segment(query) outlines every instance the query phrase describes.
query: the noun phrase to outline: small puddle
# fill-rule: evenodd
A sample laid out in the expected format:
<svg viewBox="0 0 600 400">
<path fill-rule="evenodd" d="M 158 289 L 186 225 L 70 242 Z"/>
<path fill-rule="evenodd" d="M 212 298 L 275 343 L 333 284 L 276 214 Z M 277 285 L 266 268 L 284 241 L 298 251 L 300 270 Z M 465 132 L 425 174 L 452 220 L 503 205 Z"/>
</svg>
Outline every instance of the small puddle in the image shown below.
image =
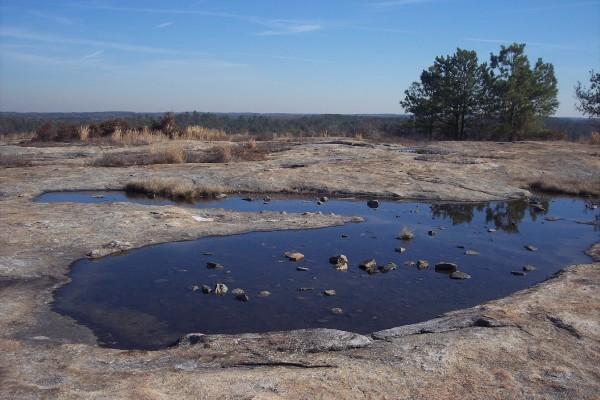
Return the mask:
<svg viewBox="0 0 600 400">
<path fill-rule="evenodd" d="M 216 207 L 240 211 L 330 212 L 365 217 L 364 223 L 310 230 L 259 232 L 154 245 L 99 259 L 81 259 L 72 264 L 71 282 L 56 292 L 53 309 L 93 329 L 102 345 L 115 348 L 158 349 L 174 344 L 179 337 L 191 332 L 233 334 L 324 327 L 364 333 L 427 320 L 448 311 L 473 306 L 539 283 L 566 265 L 589 262 L 584 250 L 600 239 L 597 225 L 580 224 L 575 221 L 599 221 L 600 211 L 588 208 L 582 199 L 547 198 L 541 203 L 545 211 L 537 210 L 524 201 L 477 203 L 438 203 L 381 201 L 377 209 L 367 208 L 366 201 L 332 200 L 320 205 L 302 198 L 278 198 L 264 205 L 262 200 L 245 201 L 238 197 L 196 203 L 194 207 Z M 98 203 L 124 201 L 146 204 L 172 204 L 164 200 L 128 196 L 123 192 L 64 192 L 43 194 L 35 201 Z M 472 276 L 470 280 L 453 280 L 446 274 L 436 273 L 434 265 L 442 260 L 457 263 L 459 270 Z M 393 261 L 399 267 L 387 273 L 369 274 L 358 267 L 360 262 L 373 257 L 380 266 Z M 213 286 L 223 282 L 230 290 L 224 297 L 192 290 L 194 286 Z M 335 271 L 328 258 L 342 253 L 350 259 L 348 272 Z M 413 230 L 415 237 L 408 242 L 395 239 L 405 225 Z M 306 257 L 300 262 L 289 261 L 282 254 L 288 251 L 299 251 Z M 249 297 L 248 302 L 239 301 L 230 291 L 241 287 Z M 525 265 L 533 265 L 537 269 L 520 277 L 510 271 L 522 271 Z M 418 260 L 428 260 L 430 267 L 421 271 L 413 265 Z M 222 269 L 207 269 L 207 262 L 221 263 Z M 325 296 L 324 290 L 335 289 L 335 296 Z M 528 251 L 525 245 L 534 245 L 538 251 Z M 270 296 L 261 297 L 260 291 L 270 291 Z M 478 255 L 466 255 L 467 250 L 477 251 Z M 402 254 L 394 250 L 399 247 L 407 249 Z"/>
</svg>

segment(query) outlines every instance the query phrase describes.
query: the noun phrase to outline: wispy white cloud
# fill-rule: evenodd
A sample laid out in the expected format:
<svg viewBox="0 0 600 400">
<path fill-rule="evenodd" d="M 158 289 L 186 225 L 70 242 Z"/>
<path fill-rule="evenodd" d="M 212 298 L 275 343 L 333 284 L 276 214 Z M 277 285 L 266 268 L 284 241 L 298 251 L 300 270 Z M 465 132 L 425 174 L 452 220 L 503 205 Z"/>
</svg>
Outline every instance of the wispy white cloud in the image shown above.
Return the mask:
<svg viewBox="0 0 600 400">
<path fill-rule="evenodd" d="M 83 56 L 82 59 L 91 59 L 96 58 L 105 52 L 103 51 L 105 50 L 99 50 L 94 52 Z"/>
<path fill-rule="evenodd" d="M 181 54 L 185 52 L 169 49 L 139 45 L 108 41 L 94 40 L 76 38 L 72 38 L 32 32 L 16 28 L 0 28 L 0 37 L 6 37 L 21 40 L 35 41 L 49 43 L 54 43 L 80 45 L 109 48 L 122 51 L 131 52 L 157 54 Z"/>
<path fill-rule="evenodd" d="M 322 25 L 312 21 L 300 21 L 285 19 L 273 19 L 256 16 L 217 11 L 211 11 L 188 9 L 179 9 L 173 8 L 167 9 L 124 7 L 89 5 L 83 7 L 109 11 L 145 13 L 186 15 L 192 15 L 233 19 L 264 27 L 269 29 L 256 33 L 262 36 L 290 34 L 296 34 L 312 32 L 322 29 Z"/>
<path fill-rule="evenodd" d="M 256 33 L 256 35 L 261 36 L 286 35 L 304 33 L 317 31 L 322 29 L 321 25 L 314 24 L 293 24 L 279 23 L 277 29 L 270 30 L 266 30 L 261 32 Z"/>
<path fill-rule="evenodd" d="M 165 23 L 161 23 L 155 26 L 155 28 L 160 29 L 162 29 L 173 25 L 173 22 L 163 22 Z"/>
</svg>

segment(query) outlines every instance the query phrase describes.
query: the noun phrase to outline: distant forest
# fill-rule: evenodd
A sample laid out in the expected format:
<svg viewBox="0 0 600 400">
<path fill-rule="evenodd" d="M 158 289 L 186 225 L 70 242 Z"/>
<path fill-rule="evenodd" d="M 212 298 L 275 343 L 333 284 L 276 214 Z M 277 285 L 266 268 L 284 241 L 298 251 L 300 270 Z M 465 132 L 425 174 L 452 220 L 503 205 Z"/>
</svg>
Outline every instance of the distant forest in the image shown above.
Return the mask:
<svg viewBox="0 0 600 400">
<path fill-rule="evenodd" d="M 361 135 L 365 137 L 393 137 L 416 138 L 423 136 L 416 125 L 412 115 L 386 115 L 293 114 L 204 113 L 195 111 L 174 114 L 177 127 L 198 126 L 221 130 L 229 134 L 247 134 L 266 138 L 279 135 L 308 136 L 350 136 Z M 0 135 L 35 131 L 45 123 L 50 122 L 55 126 L 68 125 L 88 125 L 117 120 L 125 122 L 131 128 L 153 127 L 163 118 L 163 113 L 101 112 L 65 113 L 24 113 L 0 112 Z M 541 119 L 539 131 L 544 135 L 552 137 L 565 137 L 571 139 L 587 136 L 598 129 L 598 120 L 582 118 L 546 117 Z M 472 139 L 491 139 L 487 137 L 473 137 Z M 445 135 L 441 134 L 435 138 L 444 139 Z"/>
</svg>

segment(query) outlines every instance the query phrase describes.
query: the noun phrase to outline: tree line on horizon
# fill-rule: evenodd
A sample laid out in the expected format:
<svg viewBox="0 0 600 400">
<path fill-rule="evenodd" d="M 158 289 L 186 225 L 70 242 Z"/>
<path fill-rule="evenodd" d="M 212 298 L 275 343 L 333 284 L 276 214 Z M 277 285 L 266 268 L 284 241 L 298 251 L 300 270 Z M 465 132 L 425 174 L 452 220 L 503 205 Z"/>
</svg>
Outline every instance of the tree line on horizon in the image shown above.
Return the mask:
<svg viewBox="0 0 600 400">
<path fill-rule="evenodd" d="M 514 43 L 508 46 L 502 46 L 497 54 L 491 54 L 488 61 L 480 63 L 476 51 L 457 48 L 455 54 L 435 57 L 433 65 L 422 71 L 419 80 L 412 83 L 404 93 L 405 97 L 399 102 L 405 111 L 412 114 L 415 129 L 430 140 L 437 138 L 460 140 L 514 140 L 532 138 L 541 139 L 553 136 L 553 132 L 543 124 L 558 108 L 558 84 L 552 63 L 546 63 L 540 58 L 532 65 L 525 52 L 526 44 Z M 598 96 L 600 84 L 600 76 L 591 71 L 591 88 L 585 88 L 580 82 L 576 88 L 577 108 L 583 113 L 591 117 L 600 117 Z"/>
</svg>

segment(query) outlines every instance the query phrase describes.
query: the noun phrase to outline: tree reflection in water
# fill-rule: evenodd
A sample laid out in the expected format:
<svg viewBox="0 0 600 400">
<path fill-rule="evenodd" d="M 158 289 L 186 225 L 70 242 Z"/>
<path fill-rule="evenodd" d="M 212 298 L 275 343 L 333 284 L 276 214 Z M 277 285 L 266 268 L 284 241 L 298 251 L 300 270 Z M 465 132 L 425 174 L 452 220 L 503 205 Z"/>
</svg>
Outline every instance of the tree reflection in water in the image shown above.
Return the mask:
<svg viewBox="0 0 600 400">
<path fill-rule="evenodd" d="M 536 221 L 537 218 L 546 214 L 549 210 L 550 202 L 546 199 L 542 199 L 540 202 L 545 211 L 530 206 L 526 200 L 518 200 L 505 202 L 485 203 L 458 203 L 436 204 L 431 204 L 431 210 L 433 218 L 441 218 L 450 219 L 453 225 L 463 224 L 472 222 L 475 212 L 483 212 L 487 224 L 493 223 L 496 229 L 509 233 L 519 233 L 518 227 L 523 219 L 528 213 L 532 221 Z"/>
</svg>

